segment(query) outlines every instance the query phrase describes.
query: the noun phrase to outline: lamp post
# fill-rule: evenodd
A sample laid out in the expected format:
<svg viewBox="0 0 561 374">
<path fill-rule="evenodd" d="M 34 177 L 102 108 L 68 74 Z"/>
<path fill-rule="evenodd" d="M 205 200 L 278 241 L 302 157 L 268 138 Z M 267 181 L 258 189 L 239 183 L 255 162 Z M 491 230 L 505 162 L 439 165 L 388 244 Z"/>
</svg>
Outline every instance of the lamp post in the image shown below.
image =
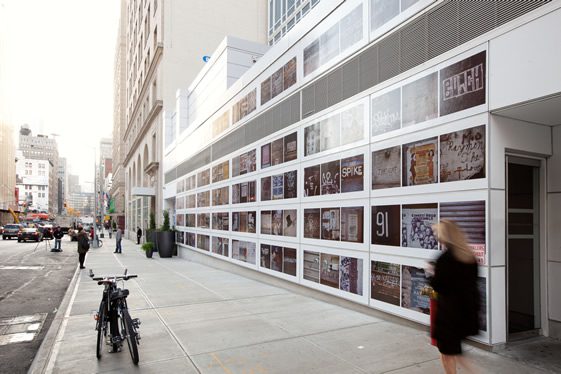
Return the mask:
<svg viewBox="0 0 561 374">
<path fill-rule="evenodd" d="M 94 209 L 93 214 L 94 212 L 93 227 L 94 233 L 92 241 L 92 247 L 95 248 L 99 248 L 99 244 L 97 232 L 97 218 L 98 200 L 97 195 L 98 191 L 97 186 L 97 179 L 96 156 L 96 150 L 95 146 L 91 148 L 95 149 L 94 150 L 94 184 L 93 188 L 94 192 Z"/>
</svg>

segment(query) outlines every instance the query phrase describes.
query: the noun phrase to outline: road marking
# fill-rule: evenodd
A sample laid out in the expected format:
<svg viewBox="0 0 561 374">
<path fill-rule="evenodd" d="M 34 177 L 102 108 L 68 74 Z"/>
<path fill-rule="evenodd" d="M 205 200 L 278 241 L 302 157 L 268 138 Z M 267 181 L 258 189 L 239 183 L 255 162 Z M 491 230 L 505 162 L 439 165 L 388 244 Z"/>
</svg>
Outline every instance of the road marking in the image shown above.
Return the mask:
<svg viewBox="0 0 561 374">
<path fill-rule="evenodd" d="M 44 266 L 0 266 L 0 270 L 40 270 L 44 269 Z"/>
<path fill-rule="evenodd" d="M 4 333 L 0 335 L 0 346 L 10 344 L 32 341 L 39 332 L 47 316 L 47 313 L 40 313 L 32 315 L 0 319 L 0 330 Z"/>
</svg>

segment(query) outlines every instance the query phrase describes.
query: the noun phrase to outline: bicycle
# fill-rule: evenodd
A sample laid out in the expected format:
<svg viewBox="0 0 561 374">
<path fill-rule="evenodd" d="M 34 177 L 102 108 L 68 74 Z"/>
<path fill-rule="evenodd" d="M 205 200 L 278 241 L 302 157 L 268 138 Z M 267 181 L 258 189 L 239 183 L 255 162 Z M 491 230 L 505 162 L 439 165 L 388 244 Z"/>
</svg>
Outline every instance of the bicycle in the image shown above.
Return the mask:
<svg viewBox="0 0 561 374">
<path fill-rule="evenodd" d="M 125 269 L 124 275 L 118 275 L 99 277 L 95 277 L 91 268 L 89 276 L 100 285 L 104 285 L 104 289 L 98 312 L 95 315 L 97 335 L 96 355 L 99 360 L 102 355 L 103 343 L 111 346 L 111 353 L 119 352 L 123 344 L 126 339 L 133 363 L 137 365 L 139 361 L 138 347 L 140 336 L 137 330 L 141 324 L 138 318 L 132 319 L 129 313 L 126 299 L 129 294 L 129 290 L 124 288 L 117 287 L 117 282 L 123 282 L 138 276 L 133 274 L 127 275 L 127 269 Z"/>
</svg>

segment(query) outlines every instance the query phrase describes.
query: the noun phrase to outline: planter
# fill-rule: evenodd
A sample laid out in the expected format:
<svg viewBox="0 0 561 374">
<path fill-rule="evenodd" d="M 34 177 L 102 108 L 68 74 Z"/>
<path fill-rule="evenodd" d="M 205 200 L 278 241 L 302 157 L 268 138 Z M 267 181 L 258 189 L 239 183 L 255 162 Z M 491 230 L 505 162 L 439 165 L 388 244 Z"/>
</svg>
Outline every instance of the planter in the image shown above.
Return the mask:
<svg viewBox="0 0 561 374">
<path fill-rule="evenodd" d="M 173 254 L 175 246 L 175 232 L 171 231 L 160 231 L 155 233 L 156 235 L 156 241 L 155 241 L 157 252 L 158 250 L 160 258 L 171 258 Z"/>
<path fill-rule="evenodd" d="M 146 250 L 145 253 L 147 258 L 152 258 L 153 254 L 153 251 L 151 250 Z"/>
</svg>

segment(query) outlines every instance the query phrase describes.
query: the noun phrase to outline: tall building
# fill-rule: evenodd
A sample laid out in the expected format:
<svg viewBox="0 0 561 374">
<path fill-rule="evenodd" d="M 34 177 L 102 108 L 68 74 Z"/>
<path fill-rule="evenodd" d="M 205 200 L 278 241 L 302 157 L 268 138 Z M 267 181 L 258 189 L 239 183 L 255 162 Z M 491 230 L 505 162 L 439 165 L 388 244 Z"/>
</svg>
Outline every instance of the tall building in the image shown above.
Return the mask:
<svg viewBox="0 0 561 374">
<path fill-rule="evenodd" d="M 17 196 L 15 174 L 15 153 L 16 147 L 14 143 L 13 130 L 10 113 L 10 99 L 11 97 L 7 83 L 10 77 L 9 68 L 6 63 L 7 59 L 5 57 L 7 52 L 6 37 L 9 33 L 6 20 L 7 12 L 0 11 L 0 61 L 3 61 L 0 65 L 0 149 L 2 153 L 2 157 L 0 157 L 0 223 L 5 223 L 12 222 L 13 218 L 7 209 L 17 210 Z"/>
<path fill-rule="evenodd" d="M 163 1 L 157 0 L 142 1 L 128 0 L 123 16 L 126 20 L 125 34 L 126 42 L 125 61 L 118 61 L 126 64 L 126 102 L 124 110 L 126 126 L 124 132 L 119 134 L 125 148 L 124 155 L 121 161 L 125 175 L 126 231 L 132 234 L 137 226 L 148 227 L 149 212 L 156 213 L 157 224 L 161 222 L 163 182 L 160 165 L 164 149 L 164 127 L 171 121 L 175 109 L 177 89 L 186 88 L 205 63 L 206 57 L 227 34 L 234 34 L 246 39 L 266 44 L 266 0 L 251 0 L 239 2 L 226 2 L 195 0 L 190 1 L 176 0 Z M 168 138 L 175 139 L 172 133 Z"/>
<path fill-rule="evenodd" d="M 16 184 L 15 152 L 15 146 L 13 138 L 13 131 L 11 126 L 0 118 L 0 148 L 2 153 L 2 157 L 0 157 L 0 222 L 11 222 L 12 218 L 9 213 L 8 209 L 17 210 L 18 208 Z"/>
<path fill-rule="evenodd" d="M 58 186 L 59 186 L 58 195 L 58 214 L 61 214 L 64 207 L 64 202 L 66 201 L 68 184 L 67 163 L 66 158 L 59 158 L 58 163 L 58 167 L 57 176 L 59 181 Z"/>
<path fill-rule="evenodd" d="M 126 34 L 127 23 L 126 1 L 121 0 L 121 8 L 119 26 L 119 30 L 115 50 L 114 75 L 113 140 L 112 169 L 112 181 L 110 189 L 110 202 L 109 213 L 112 218 L 119 226 L 124 228 L 125 220 L 125 177 L 123 165 L 123 161 L 125 156 L 125 148 L 123 140 L 126 127 Z"/>
<path fill-rule="evenodd" d="M 179 121 L 189 123 L 188 130 L 166 149 L 163 162 L 165 202 L 174 206 L 178 255 L 231 268 L 239 265 L 423 324 L 429 324 L 429 298 L 420 291 L 429 284 L 424 266 L 442 253 L 432 228 L 439 219 L 453 220 L 463 229 L 479 265 L 480 331 L 474 340 L 492 347 L 523 336 L 561 336 L 561 130 L 561 27 L 561 0 L 525 2 L 493 0 L 482 2 L 414 0 L 321 1 L 234 84 L 200 102 L 187 101 L 197 118 L 179 117 Z"/>
<path fill-rule="evenodd" d="M 268 0 L 268 41 L 269 45 L 276 44 L 289 31 L 318 4 L 321 0 Z M 397 2 L 397 6 L 399 7 L 399 2 Z"/>
<path fill-rule="evenodd" d="M 55 139 L 41 134 L 34 136 L 27 125 L 23 125 L 20 129 L 19 140 L 19 148 L 26 159 L 47 160 L 48 159 L 55 173 L 49 173 L 49 213 L 57 213 L 59 204 L 58 199 L 58 174 L 57 176 L 59 155 L 58 154 L 58 147 Z"/>
</svg>

